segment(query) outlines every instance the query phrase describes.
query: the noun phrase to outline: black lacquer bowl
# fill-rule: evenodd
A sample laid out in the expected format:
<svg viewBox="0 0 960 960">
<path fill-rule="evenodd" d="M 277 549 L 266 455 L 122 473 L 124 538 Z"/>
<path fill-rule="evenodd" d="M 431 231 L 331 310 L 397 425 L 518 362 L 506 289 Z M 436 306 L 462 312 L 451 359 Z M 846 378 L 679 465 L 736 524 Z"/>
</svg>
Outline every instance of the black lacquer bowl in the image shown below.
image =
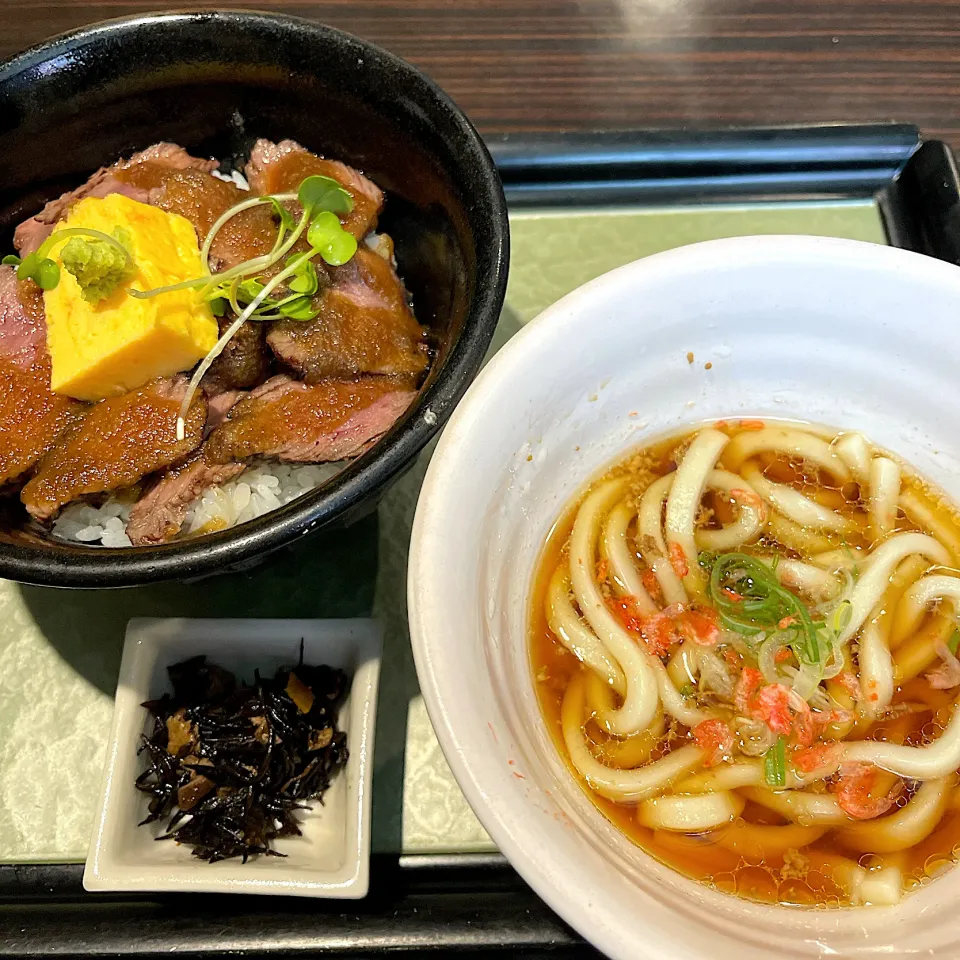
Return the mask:
<svg viewBox="0 0 960 960">
<path fill-rule="evenodd" d="M 123 549 L 71 546 L 51 539 L 24 523 L 22 510 L 0 511 L 0 576 L 26 582 L 71 587 L 109 587 L 210 574 L 262 556 L 320 528 L 349 521 L 367 512 L 439 429 L 478 370 L 493 333 L 505 292 L 508 254 L 508 225 L 503 192 L 492 161 L 471 123 L 430 80 L 399 58 L 348 34 L 301 19 L 242 12 L 186 12 L 109 21 L 49 41 L 0 66 L 0 213 L 4 250 L 9 250 L 14 225 L 50 198 L 83 181 L 95 168 L 162 139 L 177 142 L 193 153 L 227 160 L 245 157 L 256 137 L 293 138 L 313 150 L 361 168 L 388 193 L 381 227 L 394 237 L 399 271 L 411 291 L 420 321 L 431 327 L 438 345 L 437 357 L 413 407 L 383 440 L 331 481 L 278 510 L 229 530 L 159 547 Z"/>
</svg>

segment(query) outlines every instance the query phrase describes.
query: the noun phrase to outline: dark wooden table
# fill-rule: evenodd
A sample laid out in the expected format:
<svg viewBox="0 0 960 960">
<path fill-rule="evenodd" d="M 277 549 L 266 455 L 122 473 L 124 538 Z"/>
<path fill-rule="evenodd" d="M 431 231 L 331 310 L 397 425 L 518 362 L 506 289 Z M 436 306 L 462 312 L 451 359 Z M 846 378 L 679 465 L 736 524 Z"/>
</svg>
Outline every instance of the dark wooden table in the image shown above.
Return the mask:
<svg viewBox="0 0 960 960">
<path fill-rule="evenodd" d="M 379 43 L 424 69 L 458 101 L 484 133 L 653 127 L 782 124 L 893 120 L 909 122 L 960 149 L 960 0 L 586 0 L 322 0 L 313 3 L 288 0 L 223 1 L 216 6 L 267 9 L 319 19 Z M 50 35 L 100 19 L 151 10 L 186 8 L 190 1 L 0 0 L 0 56 L 5 57 Z"/>
</svg>

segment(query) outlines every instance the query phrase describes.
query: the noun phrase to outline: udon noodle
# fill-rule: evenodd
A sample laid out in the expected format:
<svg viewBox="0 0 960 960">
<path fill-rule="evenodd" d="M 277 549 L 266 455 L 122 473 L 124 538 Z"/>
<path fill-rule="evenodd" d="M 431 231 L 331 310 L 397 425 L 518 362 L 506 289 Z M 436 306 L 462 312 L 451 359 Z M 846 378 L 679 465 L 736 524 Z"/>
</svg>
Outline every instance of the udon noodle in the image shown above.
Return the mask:
<svg viewBox="0 0 960 960">
<path fill-rule="evenodd" d="M 858 433 L 836 434 L 806 425 L 744 421 L 717 424 L 645 448 L 595 482 L 557 525 L 543 553 L 533 606 L 532 656 L 538 694 L 561 751 L 595 802 L 630 838 L 657 858 L 696 879 L 752 899 L 800 905 L 891 904 L 950 865 L 960 847 L 960 712 L 953 705 L 960 692 L 960 521 L 944 497 Z"/>
</svg>

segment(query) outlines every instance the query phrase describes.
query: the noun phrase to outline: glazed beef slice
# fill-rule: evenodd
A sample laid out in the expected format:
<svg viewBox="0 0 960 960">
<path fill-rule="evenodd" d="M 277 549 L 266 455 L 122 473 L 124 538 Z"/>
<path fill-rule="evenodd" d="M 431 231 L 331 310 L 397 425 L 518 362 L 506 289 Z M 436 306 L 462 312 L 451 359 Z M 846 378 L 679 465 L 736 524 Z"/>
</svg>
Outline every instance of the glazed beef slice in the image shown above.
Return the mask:
<svg viewBox="0 0 960 960">
<path fill-rule="evenodd" d="M 200 445 L 207 411 L 206 399 L 198 392 L 188 412 L 184 440 L 176 440 L 176 420 L 187 386 L 185 377 L 155 380 L 138 390 L 92 405 L 84 417 L 61 435 L 56 444 L 40 463 L 35 475 L 21 492 L 21 499 L 31 515 L 40 520 L 50 519 L 65 505 L 76 499 L 131 486 L 147 475 L 164 468 L 184 458 Z"/>
<path fill-rule="evenodd" d="M 424 328 L 418 324 L 408 305 L 405 291 L 391 264 L 362 246 L 347 264 L 330 269 L 332 285 L 320 293 L 315 301 L 320 315 L 308 322 L 289 320 L 275 321 L 267 335 L 267 341 L 274 354 L 311 383 L 330 377 L 350 377 L 365 374 L 380 374 L 416 377 L 425 370 L 429 362 Z"/>
<path fill-rule="evenodd" d="M 417 393 L 387 378 L 370 378 L 357 382 L 331 380 L 312 385 L 281 376 L 269 381 L 236 404 L 225 422 L 211 434 L 205 447 L 205 455 L 211 463 L 225 463 L 263 455 L 293 462 L 320 462 L 341 460 L 357 456 L 378 440 L 412 403 Z"/>
<path fill-rule="evenodd" d="M 61 433 L 72 425 L 81 417 L 85 407 L 76 401 L 51 393 L 46 373 L 26 370 L 0 357 L 0 489 L 22 479 L 54 445 Z"/>
<path fill-rule="evenodd" d="M 83 185 L 48 202 L 40 212 L 19 225 L 14 233 L 14 245 L 22 256 L 36 250 L 51 233 L 55 224 L 66 214 L 74 203 L 86 197 L 102 198 L 114 193 L 121 193 L 137 201 L 148 202 L 149 189 L 129 178 L 128 171 L 146 165 L 167 170 L 183 170 L 192 169 L 208 172 L 218 166 L 217 161 L 193 157 L 180 146 L 170 143 L 158 143 L 122 161 L 96 171 Z"/>
<path fill-rule="evenodd" d="M 262 139 L 256 142 L 244 171 L 252 191 L 261 195 L 296 192 L 303 180 L 312 175 L 326 176 L 337 181 L 351 196 L 353 207 L 350 213 L 341 218 L 344 228 L 360 239 L 375 227 L 384 203 L 384 195 L 378 186 L 355 169 L 337 161 L 328 160 L 310 152 L 293 140 L 284 140 L 278 143 Z"/>
</svg>

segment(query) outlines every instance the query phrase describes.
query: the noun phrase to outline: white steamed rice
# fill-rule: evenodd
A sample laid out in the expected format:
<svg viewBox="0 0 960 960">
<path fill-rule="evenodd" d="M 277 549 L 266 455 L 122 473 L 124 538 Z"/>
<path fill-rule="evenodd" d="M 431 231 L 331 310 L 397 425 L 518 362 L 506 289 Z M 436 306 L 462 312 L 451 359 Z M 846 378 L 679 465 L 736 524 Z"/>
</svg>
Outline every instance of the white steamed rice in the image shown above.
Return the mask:
<svg viewBox="0 0 960 960">
<path fill-rule="evenodd" d="M 242 173 L 237 170 L 233 170 L 228 173 L 224 173 L 219 170 L 213 170 L 212 175 L 217 178 L 226 182 L 232 182 L 239 188 L 246 191 L 250 190 L 248 182 Z"/>
<path fill-rule="evenodd" d="M 284 464 L 268 463 L 249 467 L 235 479 L 223 485 L 208 487 L 189 508 L 179 537 L 227 528 L 256 518 L 291 501 L 315 488 L 341 470 L 345 464 Z M 126 533 L 126 526 L 133 504 L 115 496 L 111 497 L 99 507 L 80 502 L 67 506 L 54 522 L 52 534 L 58 539 L 108 547 L 128 547 L 132 545 Z"/>
</svg>

